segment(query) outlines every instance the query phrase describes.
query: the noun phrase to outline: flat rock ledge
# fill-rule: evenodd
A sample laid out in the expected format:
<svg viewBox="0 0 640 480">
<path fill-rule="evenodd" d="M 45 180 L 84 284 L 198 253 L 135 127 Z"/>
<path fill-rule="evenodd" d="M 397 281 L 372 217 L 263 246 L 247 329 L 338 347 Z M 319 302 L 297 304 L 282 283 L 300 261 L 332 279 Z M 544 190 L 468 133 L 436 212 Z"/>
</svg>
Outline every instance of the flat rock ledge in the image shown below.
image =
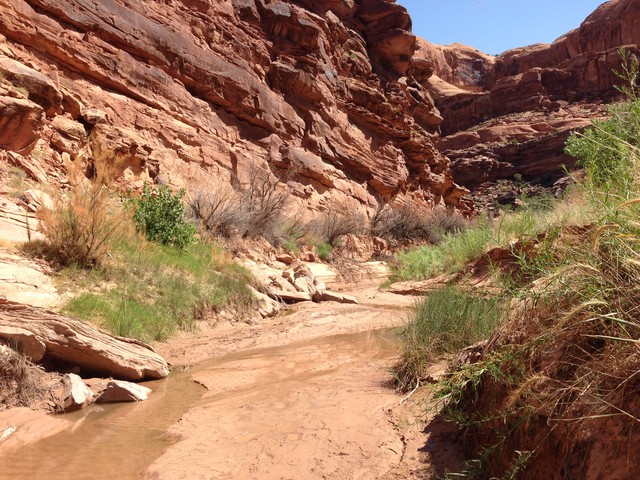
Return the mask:
<svg viewBox="0 0 640 480">
<path fill-rule="evenodd" d="M 121 380 L 138 381 L 165 378 L 169 372 L 167 362 L 148 345 L 139 341 L 111 335 L 72 318 L 66 317 L 47 310 L 10 301 L 0 298 L 0 340 L 7 344 L 17 346 L 20 351 L 35 362 L 46 361 L 59 361 L 79 367 L 82 373 L 88 373 Z"/>
</svg>

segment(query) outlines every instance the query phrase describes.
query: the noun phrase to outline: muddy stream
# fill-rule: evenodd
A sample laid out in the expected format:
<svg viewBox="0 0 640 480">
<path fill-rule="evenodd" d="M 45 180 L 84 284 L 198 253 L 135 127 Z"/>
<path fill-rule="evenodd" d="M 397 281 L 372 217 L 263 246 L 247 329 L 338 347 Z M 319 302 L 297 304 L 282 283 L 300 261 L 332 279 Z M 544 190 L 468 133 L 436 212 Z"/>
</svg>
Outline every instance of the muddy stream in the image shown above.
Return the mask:
<svg viewBox="0 0 640 480">
<path fill-rule="evenodd" d="M 236 332 L 228 335 L 218 328 L 213 339 L 201 339 L 204 346 L 217 345 L 222 350 L 188 368 L 174 370 L 167 380 L 147 383 L 154 391 L 148 401 L 136 404 L 97 406 L 64 416 L 73 422 L 72 427 L 52 437 L 0 454 L 0 479 L 106 479 L 131 480 L 144 478 L 197 480 L 202 479 L 375 479 L 400 477 L 387 475 L 400 465 L 405 455 L 405 442 L 388 406 L 398 404 L 399 397 L 390 386 L 390 370 L 399 349 L 394 327 L 406 320 L 405 303 L 394 309 L 386 305 L 320 307 L 314 306 L 260 327 L 265 332 L 246 330 L 238 340 Z M 198 340 L 185 342 L 184 352 L 197 350 Z M 372 302 L 376 294 L 364 298 Z"/>
</svg>

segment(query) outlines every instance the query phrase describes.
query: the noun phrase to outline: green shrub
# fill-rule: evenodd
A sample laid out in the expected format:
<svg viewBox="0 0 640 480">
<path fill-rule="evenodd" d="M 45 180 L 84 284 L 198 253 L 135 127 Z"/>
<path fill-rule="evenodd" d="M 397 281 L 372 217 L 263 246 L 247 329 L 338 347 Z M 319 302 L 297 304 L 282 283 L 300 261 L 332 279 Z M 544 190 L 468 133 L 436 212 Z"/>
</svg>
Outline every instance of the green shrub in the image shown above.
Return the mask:
<svg viewBox="0 0 640 480">
<path fill-rule="evenodd" d="M 174 195 L 168 187 L 151 188 L 146 183 L 143 192 L 140 198 L 134 201 L 135 205 L 134 221 L 139 229 L 144 232 L 148 239 L 167 245 L 172 245 L 182 250 L 195 241 L 196 228 L 186 220 L 184 208 L 182 201 L 185 191 L 181 190 Z"/>
</svg>

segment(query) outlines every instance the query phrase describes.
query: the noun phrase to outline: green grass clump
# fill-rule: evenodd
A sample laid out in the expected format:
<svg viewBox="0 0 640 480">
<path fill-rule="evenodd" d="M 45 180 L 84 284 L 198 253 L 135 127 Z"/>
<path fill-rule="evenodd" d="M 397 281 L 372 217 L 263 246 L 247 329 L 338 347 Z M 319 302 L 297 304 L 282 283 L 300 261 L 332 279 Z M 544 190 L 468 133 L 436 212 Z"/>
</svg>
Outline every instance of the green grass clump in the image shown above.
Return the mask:
<svg viewBox="0 0 640 480">
<path fill-rule="evenodd" d="M 400 388 L 404 389 L 414 386 L 422 377 L 429 363 L 442 354 L 454 352 L 487 338 L 505 317 L 506 309 L 503 301 L 498 298 L 487 298 L 476 296 L 453 287 L 449 287 L 432 292 L 418 301 L 415 310 L 415 315 L 401 333 L 402 343 L 402 357 L 396 369 L 396 376 Z"/>
<path fill-rule="evenodd" d="M 533 204 L 528 208 L 503 214 L 499 219 L 491 219 L 481 218 L 475 225 L 463 231 L 445 236 L 440 243 L 428 245 L 398 253 L 392 266 L 391 281 L 425 280 L 444 273 L 455 273 L 465 266 L 485 253 L 489 248 L 497 246 L 509 248 L 514 242 L 531 239 L 553 227 L 559 227 L 569 224 L 577 224 L 592 221 L 594 209 L 587 204 L 582 193 L 572 189 L 562 200 L 546 200 L 540 208 Z"/>
<path fill-rule="evenodd" d="M 332 251 L 333 251 L 333 247 L 331 244 L 324 242 L 317 244 L 315 248 L 316 253 L 319 258 L 324 261 L 328 261 L 331 257 Z"/>
<path fill-rule="evenodd" d="M 399 253 L 396 258 L 396 262 L 393 268 L 392 278 L 396 281 L 401 280 L 423 280 L 443 273 L 456 271 L 472 259 L 481 255 L 484 251 L 491 238 L 491 232 L 487 224 L 484 223 L 459 233 L 446 236 L 440 244 L 430 245 Z"/>
<path fill-rule="evenodd" d="M 177 329 L 191 329 L 197 319 L 204 319 L 209 314 L 225 309 L 233 309 L 241 316 L 246 315 L 253 304 L 253 297 L 247 285 L 252 281 L 248 271 L 231 261 L 230 257 L 217 245 L 198 243 L 191 244 L 182 251 L 174 247 L 141 241 L 123 241 L 113 247 L 113 260 L 109 266 L 99 271 L 85 272 L 72 269 L 62 272 L 66 282 L 76 286 L 83 284 L 92 290 L 76 296 L 64 306 L 64 312 L 78 318 L 100 324 L 115 334 L 145 340 L 162 340 L 167 338 Z"/>
</svg>

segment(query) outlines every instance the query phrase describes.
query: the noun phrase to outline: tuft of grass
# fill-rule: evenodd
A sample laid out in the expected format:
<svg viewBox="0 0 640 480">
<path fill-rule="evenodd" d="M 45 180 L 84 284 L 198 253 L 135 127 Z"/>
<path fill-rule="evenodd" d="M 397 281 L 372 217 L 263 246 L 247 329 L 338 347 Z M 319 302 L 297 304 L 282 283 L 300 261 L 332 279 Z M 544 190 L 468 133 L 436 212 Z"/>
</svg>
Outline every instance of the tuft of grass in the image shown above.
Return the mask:
<svg viewBox="0 0 640 480">
<path fill-rule="evenodd" d="M 331 257 L 331 256 L 333 249 L 332 245 L 328 243 L 323 242 L 318 244 L 315 247 L 315 251 L 319 258 L 324 261 L 328 261 Z"/>
<path fill-rule="evenodd" d="M 491 238 L 491 231 L 486 223 L 480 223 L 479 225 L 457 234 L 445 236 L 440 244 L 424 246 L 397 254 L 396 260 L 392 266 L 392 277 L 393 281 L 406 280 L 423 280 L 443 273 L 457 271 L 471 260 L 480 256 L 485 250 Z"/>
<path fill-rule="evenodd" d="M 417 302 L 414 317 L 401 332 L 402 346 L 402 357 L 395 370 L 396 378 L 399 388 L 403 390 L 413 387 L 420 382 L 429 363 L 443 354 L 454 352 L 488 338 L 506 316 L 505 302 L 498 298 L 485 298 L 464 292 L 455 287 L 447 287 L 431 293 Z"/>
</svg>

